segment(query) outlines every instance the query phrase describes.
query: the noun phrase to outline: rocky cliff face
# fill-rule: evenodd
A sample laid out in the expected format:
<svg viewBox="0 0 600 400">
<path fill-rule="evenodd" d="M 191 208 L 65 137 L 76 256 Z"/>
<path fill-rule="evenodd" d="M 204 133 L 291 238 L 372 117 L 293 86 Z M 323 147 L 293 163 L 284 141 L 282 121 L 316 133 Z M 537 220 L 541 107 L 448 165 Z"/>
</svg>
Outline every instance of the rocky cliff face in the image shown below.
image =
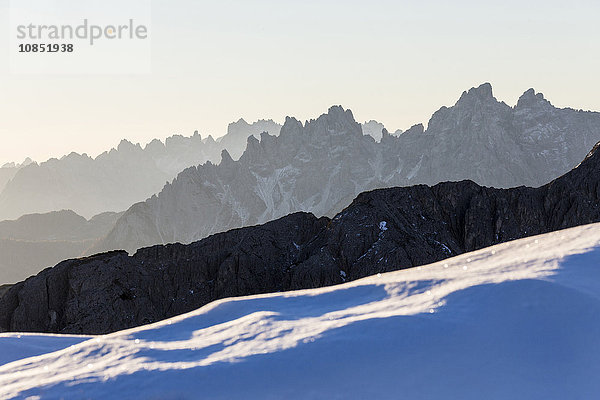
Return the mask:
<svg viewBox="0 0 600 400">
<path fill-rule="evenodd" d="M 535 187 L 542 185 L 572 169 L 593 145 L 600 140 L 600 114 L 553 107 L 542 94 L 530 89 L 522 95 L 514 108 L 494 99 L 490 84 L 485 84 L 463 94 L 454 107 L 441 109 L 434 114 L 424 135 L 414 135 L 412 146 L 423 149 L 419 167 L 410 182 L 431 184 L 468 178 L 482 185 L 505 188 L 523 185 Z"/>
<path fill-rule="evenodd" d="M 327 114 L 303 124 L 292 117 L 287 119 L 278 137 L 266 134 L 259 139 L 251 137 L 243 154 L 237 162 L 225 151 L 219 166 L 210 163 L 185 170 L 156 196 L 129 209 L 106 238 L 93 251 L 124 249 L 132 253 L 140 247 L 163 243 L 189 243 L 219 232 L 264 222 L 298 211 L 310 212 L 318 216 L 333 216 L 361 192 L 383 187 L 427 184 L 468 179 L 482 185 L 503 188 L 525 185 L 537 187 L 569 171 L 584 157 L 589 148 L 600 139 L 600 114 L 555 108 L 539 94 L 529 89 L 514 108 L 494 99 L 490 84 L 484 84 L 463 94 L 454 107 L 440 109 L 432 118 L 426 131 L 422 125 L 414 126 L 399 136 L 391 135 L 384 130 L 379 142 L 365 134 L 349 110 L 333 106 Z M 374 121 L 367 126 L 379 126 Z"/>
<path fill-rule="evenodd" d="M 140 249 L 133 257 L 122 251 L 106 253 L 83 259 L 66 261 L 10 288 L 0 300 L 0 330 L 84 333 L 103 333 L 135 326 L 190 311 L 219 298 L 330 285 L 378 273 L 417 266 L 502 242 L 569 227 L 600 221 L 600 146 L 596 146 L 581 165 L 561 178 L 539 188 L 494 189 L 480 186 L 470 181 L 377 190 L 361 194 L 344 210 L 332 219 L 316 217 L 307 213 L 297 213 L 260 226 L 249 227 L 215 235 L 189 245 L 177 244 Z"/>
</svg>

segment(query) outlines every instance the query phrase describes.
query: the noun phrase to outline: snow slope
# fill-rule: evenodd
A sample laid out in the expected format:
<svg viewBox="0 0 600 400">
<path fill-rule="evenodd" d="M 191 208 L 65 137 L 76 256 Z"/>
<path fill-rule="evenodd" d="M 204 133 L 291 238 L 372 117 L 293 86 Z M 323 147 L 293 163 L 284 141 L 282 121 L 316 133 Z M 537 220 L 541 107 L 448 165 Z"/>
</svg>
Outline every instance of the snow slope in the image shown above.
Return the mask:
<svg viewBox="0 0 600 400">
<path fill-rule="evenodd" d="M 222 300 L 185 315 L 151 325 L 109 335 L 92 338 L 6 334 L 0 336 L 0 398 L 91 398 L 176 399 L 199 398 L 222 399 L 399 399 L 566 399 L 587 399 L 600 397 L 600 223 L 500 245 L 427 266 L 376 276 L 335 287 Z"/>
</svg>

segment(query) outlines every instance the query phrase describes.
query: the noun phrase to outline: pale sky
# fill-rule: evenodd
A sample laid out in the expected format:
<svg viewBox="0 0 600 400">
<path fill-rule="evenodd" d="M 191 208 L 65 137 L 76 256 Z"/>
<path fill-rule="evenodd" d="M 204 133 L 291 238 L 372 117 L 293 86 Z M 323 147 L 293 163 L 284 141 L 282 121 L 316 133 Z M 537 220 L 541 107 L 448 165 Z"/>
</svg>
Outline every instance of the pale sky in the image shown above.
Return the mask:
<svg viewBox="0 0 600 400">
<path fill-rule="evenodd" d="M 600 22 L 600 2 L 596 1 L 424 1 L 239 0 L 235 1 L 164 0 L 152 2 L 151 44 L 152 48 L 152 73 L 148 75 L 65 75 L 10 75 L 7 56 L 0 65 L 0 162 L 19 161 L 28 156 L 40 161 L 75 151 L 95 155 L 118 144 L 122 138 L 143 143 L 177 133 L 189 135 L 196 129 L 203 135 L 224 135 L 228 123 L 242 117 L 248 121 L 269 117 L 281 123 L 288 114 L 303 120 L 319 116 L 335 103 L 352 109 L 358 121 L 377 119 L 391 130 L 406 129 L 416 123 L 426 123 L 433 112 L 443 105 L 452 105 L 464 90 L 491 81 L 496 97 L 513 106 L 524 91 L 532 86 L 558 106 L 600 110 Z M 8 55 L 8 0 L 0 1 L 0 54 Z"/>
</svg>

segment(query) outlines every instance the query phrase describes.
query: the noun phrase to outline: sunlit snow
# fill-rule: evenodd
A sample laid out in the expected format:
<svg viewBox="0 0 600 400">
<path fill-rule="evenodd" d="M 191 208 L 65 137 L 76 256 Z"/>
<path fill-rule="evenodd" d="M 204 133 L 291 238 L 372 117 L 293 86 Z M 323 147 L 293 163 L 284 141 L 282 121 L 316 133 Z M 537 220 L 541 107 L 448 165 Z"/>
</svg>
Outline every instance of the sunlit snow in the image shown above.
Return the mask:
<svg viewBox="0 0 600 400">
<path fill-rule="evenodd" d="M 39 396 L 43 398 L 97 398 L 178 399 L 183 398 L 288 399 L 299 398 L 322 399 L 431 399 L 531 399 L 598 398 L 600 391 L 600 254 L 600 225 L 596 224 L 500 245 L 419 268 L 384 274 L 328 288 L 222 300 L 185 315 L 148 326 L 99 337 L 3 334 L 0 340 L 0 398 Z"/>
</svg>

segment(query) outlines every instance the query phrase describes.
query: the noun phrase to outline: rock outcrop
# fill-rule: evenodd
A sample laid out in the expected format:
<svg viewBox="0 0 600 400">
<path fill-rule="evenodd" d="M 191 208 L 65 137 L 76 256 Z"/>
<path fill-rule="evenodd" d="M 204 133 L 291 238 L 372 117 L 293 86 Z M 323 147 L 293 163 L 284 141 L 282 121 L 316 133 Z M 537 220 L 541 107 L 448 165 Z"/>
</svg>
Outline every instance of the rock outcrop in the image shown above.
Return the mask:
<svg viewBox="0 0 600 400">
<path fill-rule="evenodd" d="M 494 189 L 480 186 L 471 181 L 439 184 L 433 187 L 423 186 L 383 189 L 360 194 L 348 207 L 332 219 L 305 213 L 296 213 L 260 226 L 248 227 L 214 235 L 190 245 L 175 244 L 141 249 L 132 257 L 122 250 L 64 262 L 10 288 L 0 300 L 0 330 L 73 333 L 106 333 L 155 321 L 192 310 L 219 298 L 331 285 L 378 273 L 417 266 L 510 240 L 600 221 L 600 146 L 596 146 L 579 166 L 567 174 L 539 188 Z"/>
</svg>

